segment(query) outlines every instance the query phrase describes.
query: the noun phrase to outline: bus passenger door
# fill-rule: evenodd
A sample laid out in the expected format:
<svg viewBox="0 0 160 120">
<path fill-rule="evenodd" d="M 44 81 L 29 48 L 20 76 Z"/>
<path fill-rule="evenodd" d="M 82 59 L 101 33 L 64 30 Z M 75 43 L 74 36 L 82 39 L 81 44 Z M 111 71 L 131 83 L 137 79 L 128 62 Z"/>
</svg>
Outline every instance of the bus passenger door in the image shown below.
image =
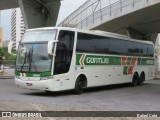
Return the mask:
<svg viewBox="0 0 160 120">
<path fill-rule="evenodd" d="M 74 37 L 75 33 L 71 31 L 67 31 L 61 30 L 59 34 L 59 39 L 58 37 L 59 42 L 57 43 L 56 58 L 55 56 L 54 71 L 55 84 L 55 89 L 63 90 L 70 89 L 73 87 L 72 82 L 74 81 L 72 80 L 74 76 L 71 75 L 74 75 L 72 70 L 71 64 L 73 52 L 74 41 Z"/>
</svg>

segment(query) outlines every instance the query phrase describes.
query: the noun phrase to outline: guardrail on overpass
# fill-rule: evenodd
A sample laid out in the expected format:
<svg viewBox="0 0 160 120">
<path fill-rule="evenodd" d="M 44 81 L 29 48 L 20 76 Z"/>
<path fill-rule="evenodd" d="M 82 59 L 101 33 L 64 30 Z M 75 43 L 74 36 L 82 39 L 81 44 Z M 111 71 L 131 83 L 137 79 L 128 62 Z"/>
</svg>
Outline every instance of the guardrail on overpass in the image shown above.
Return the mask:
<svg viewBox="0 0 160 120">
<path fill-rule="evenodd" d="M 57 26 L 69 27 L 73 27 L 83 29 L 91 29 L 95 27 L 95 26 L 100 24 L 106 21 L 112 20 L 112 19 L 116 18 L 117 11 L 119 13 L 127 14 L 125 13 L 129 12 L 126 10 L 131 8 L 130 7 L 134 8 L 136 7 L 139 9 L 141 9 L 146 6 L 145 5 L 145 4 L 150 5 L 154 4 L 155 0 L 118 0 L 117 2 L 113 3 L 112 4 L 110 0 L 108 2 L 103 0 L 91 0 L 88 2 L 92 1 L 92 3 L 91 3 L 86 6 L 87 2 L 84 4 L 85 8 L 82 6 L 79 8 L 69 16 L 62 22 Z M 143 4 L 144 6 L 142 6 Z"/>
</svg>

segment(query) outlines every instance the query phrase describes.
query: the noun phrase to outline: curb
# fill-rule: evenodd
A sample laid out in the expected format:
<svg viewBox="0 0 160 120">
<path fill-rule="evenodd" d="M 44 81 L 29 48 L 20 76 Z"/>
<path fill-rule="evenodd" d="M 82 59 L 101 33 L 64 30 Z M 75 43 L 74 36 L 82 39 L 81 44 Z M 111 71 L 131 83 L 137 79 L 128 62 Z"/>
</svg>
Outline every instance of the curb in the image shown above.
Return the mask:
<svg viewBox="0 0 160 120">
<path fill-rule="evenodd" d="M 14 79 L 16 77 L 12 76 L 0 76 L 0 79 Z"/>
<path fill-rule="evenodd" d="M 152 80 L 160 80 L 160 78 L 155 78 Z"/>
</svg>

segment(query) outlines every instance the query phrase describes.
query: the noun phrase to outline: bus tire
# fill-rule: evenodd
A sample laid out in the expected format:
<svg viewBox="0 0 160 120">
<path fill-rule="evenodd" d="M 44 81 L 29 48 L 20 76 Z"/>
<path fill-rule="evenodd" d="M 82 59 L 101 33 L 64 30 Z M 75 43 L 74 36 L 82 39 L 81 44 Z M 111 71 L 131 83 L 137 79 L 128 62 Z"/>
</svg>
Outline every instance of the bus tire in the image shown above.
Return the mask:
<svg viewBox="0 0 160 120">
<path fill-rule="evenodd" d="M 132 85 L 133 87 L 137 85 L 138 85 L 139 80 L 139 76 L 138 73 L 134 73 L 132 80 Z"/>
<path fill-rule="evenodd" d="M 83 92 L 84 86 L 84 80 L 80 77 L 78 77 L 76 81 L 75 86 L 74 93 L 77 94 L 81 94 Z"/>
<path fill-rule="evenodd" d="M 51 91 L 45 90 L 45 92 L 49 95 L 53 94 L 53 92 Z"/>
<path fill-rule="evenodd" d="M 145 74 L 146 73 L 142 72 L 139 79 L 138 85 L 143 85 L 143 83 L 145 80 Z"/>
</svg>

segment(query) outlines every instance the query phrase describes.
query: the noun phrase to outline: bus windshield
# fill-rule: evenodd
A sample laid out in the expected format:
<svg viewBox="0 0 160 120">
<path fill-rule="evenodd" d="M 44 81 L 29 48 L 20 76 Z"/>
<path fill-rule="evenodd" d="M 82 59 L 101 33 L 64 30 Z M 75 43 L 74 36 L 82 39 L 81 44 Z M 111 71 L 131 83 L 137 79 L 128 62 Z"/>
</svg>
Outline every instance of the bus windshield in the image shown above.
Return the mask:
<svg viewBox="0 0 160 120">
<path fill-rule="evenodd" d="M 45 44 L 35 43 L 37 44 L 21 44 L 20 43 L 18 52 L 17 57 L 16 66 L 16 70 L 22 72 L 35 72 L 33 73 L 47 72 L 51 70 L 51 68 L 52 58 L 48 55 L 47 50 L 47 43 Z"/>
<path fill-rule="evenodd" d="M 57 31 L 51 30 L 47 32 L 47 29 L 46 31 L 42 30 L 44 31 L 32 31 L 26 32 L 19 46 L 19 48 L 17 52 L 16 67 L 16 71 L 23 72 L 38 73 L 45 72 L 49 72 L 51 71 L 52 61 L 52 56 L 48 55 L 47 47 L 49 39 L 50 40 L 55 40 L 56 32 Z"/>
</svg>

